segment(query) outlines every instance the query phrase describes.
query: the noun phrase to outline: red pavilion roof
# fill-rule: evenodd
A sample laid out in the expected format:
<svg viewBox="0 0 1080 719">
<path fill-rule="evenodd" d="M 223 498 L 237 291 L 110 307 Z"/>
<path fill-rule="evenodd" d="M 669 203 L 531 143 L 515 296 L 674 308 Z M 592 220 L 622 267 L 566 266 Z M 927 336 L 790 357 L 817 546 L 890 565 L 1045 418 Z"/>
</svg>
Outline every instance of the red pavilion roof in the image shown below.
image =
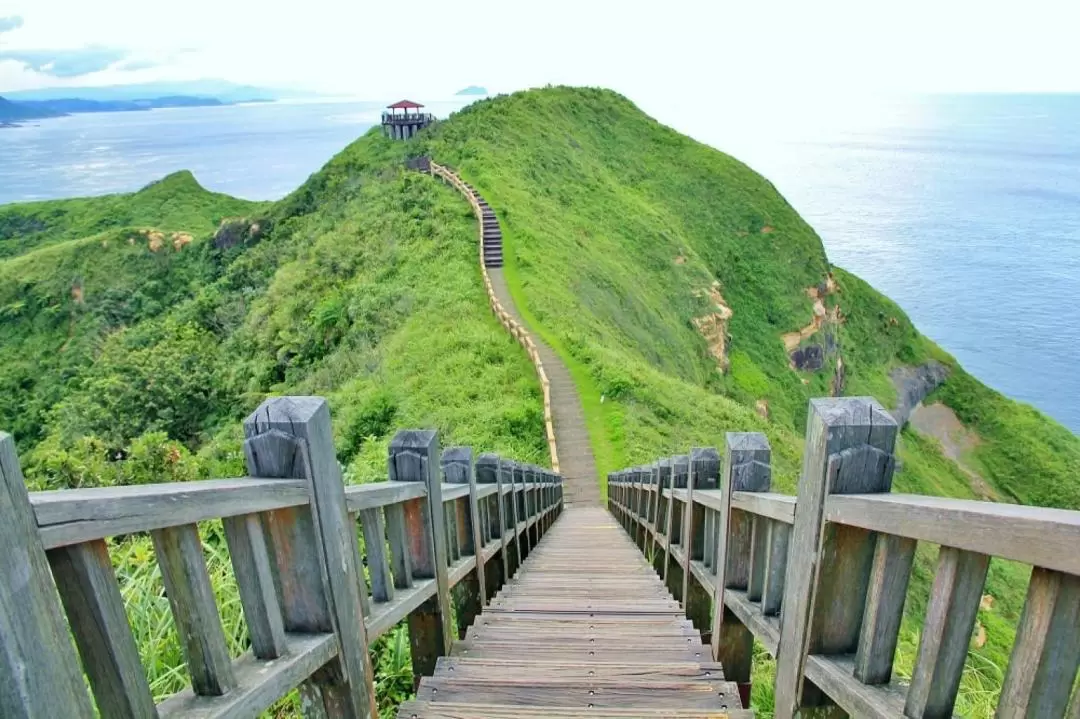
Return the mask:
<svg viewBox="0 0 1080 719">
<path fill-rule="evenodd" d="M 418 109 L 424 107 L 422 104 L 416 103 L 409 100 L 403 100 L 388 106 L 388 109 Z"/>
</svg>

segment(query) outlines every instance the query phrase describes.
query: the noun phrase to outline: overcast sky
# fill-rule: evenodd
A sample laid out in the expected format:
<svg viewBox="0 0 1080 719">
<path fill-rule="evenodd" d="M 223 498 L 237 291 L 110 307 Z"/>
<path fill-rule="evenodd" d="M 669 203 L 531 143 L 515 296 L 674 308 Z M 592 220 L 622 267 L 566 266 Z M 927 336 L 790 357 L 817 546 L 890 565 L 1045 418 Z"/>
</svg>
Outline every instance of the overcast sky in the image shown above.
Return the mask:
<svg viewBox="0 0 1080 719">
<path fill-rule="evenodd" d="M 664 102 L 688 108 L 695 95 L 772 96 L 796 92 L 819 93 L 974 91 L 1080 91 L 1080 0 L 977 0 L 830 0 L 783 2 L 776 0 L 622 2 L 486 0 L 469 3 L 410 0 L 311 0 L 289 3 L 260 0 L 184 0 L 164 3 L 141 0 L 0 0 L 0 90 L 207 78 L 376 99 L 404 96 L 439 98 L 473 83 L 497 92 L 548 84 L 607 85 L 649 106 Z"/>
</svg>

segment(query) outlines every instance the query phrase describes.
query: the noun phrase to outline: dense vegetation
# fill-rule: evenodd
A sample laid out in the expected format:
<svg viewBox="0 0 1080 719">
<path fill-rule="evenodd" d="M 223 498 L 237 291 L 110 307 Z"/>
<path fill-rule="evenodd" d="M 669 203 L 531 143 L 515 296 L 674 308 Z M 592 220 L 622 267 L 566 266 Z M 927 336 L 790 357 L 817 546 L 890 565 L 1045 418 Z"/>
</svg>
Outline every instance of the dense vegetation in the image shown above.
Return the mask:
<svg viewBox="0 0 1080 719">
<path fill-rule="evenodd" d="M 404 425 L 439 428 L 444 444 L 462 443 L 540 463 L 545 457 L 539 389 L 528 360 L 488 312 L 476 261 L 475 230 L 467 204 L 432 178 L 403 171 L 405 156 L 426 153 L 452 165 L 492 203 L 503 221 L 509 281 L 521 311 L 570 366 L 583 397 L 601 472 L 722 440 L 724 430 L 764 430 L 773 442 L 777 489 L 794 490 L 807 399 L 835 391 L 874 395 L 888 407 L 897 401 L 889 370 L 937 359 L 951 371 L 932 399 L 948 404 L 976 439 L 960 465 L 943 455 L 939 442 L 908 428 L 902 435 L 897 490 L 977 497 L 974 473 L 999 497 L 1080 509 L 1080 440 L 1046 417 L 983 386 L 916 331 L 899 307 L 850 274 L 829 264 L 819 239 L 768 182 L 734 159 L 662 127 L 615 93 L 553 87 L 477 103 L 409 143 L 391 142 L 374 130 L 352 144 L 288 198 L 263 206 L 208 193 L 182 172 L 132 195 L 0 207 L 0 427 L 14 431 L 32 485 L 53 488 L 241 474 L 240 419 L 270 393 L 314 393 L 330 398 L 338 453 L 350 482 L 382 478 L 388 436 Z M 155 692 L 166 695 L 185 681 L 151 549 L 144 539 L 119 541 L 113 553 Z M 1027 569 L 995 562 L 965 682 L 961 715 L 989 716 L 1026 589 Z M 247 641 L 218 527 L 207 525 L 204 536 L 234 652 Z M 910 670 L 935 557 L 927 548 L 917 563 L 901 645 L 900 672 Z M 397 631 L 378 654 L 381 698 L 387 706 L 409 688 L 406 642 Z M 811 325 L 789 342 L 809 359 L 796 370 L 783 337 Z M 768 682 L 758 681 L 754 701 L 768 714 Z"/>
</svg>

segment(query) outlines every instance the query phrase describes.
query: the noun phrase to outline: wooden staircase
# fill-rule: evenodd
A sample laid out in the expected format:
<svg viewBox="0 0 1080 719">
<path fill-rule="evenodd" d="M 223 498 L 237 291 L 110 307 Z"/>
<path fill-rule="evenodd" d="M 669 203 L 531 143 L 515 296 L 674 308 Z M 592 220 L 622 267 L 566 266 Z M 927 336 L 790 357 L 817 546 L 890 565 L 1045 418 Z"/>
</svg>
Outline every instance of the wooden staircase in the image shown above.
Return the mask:
<svg viewBox="0 0 1080 719">
<path fill-rule="evenodd" d="M 503 264 L 502 237 L 501 231 L 496 214 L 470 183 L 463 183 L 482 210 L 482 252 L 484 267 L 489 268 L 501 268 Z"/>
<path fill-rule="evenodd" d="M 711 661 L 711 652 L 649 564 L 609 512 L 600 507 L 568 508 L 527 558 L 518 574 L 493 600 L 453 648 L 451 656 L 440 658 L 433 676 L 422 679 L 416 699 L 399 707 L 398 719 L 513 719 L 549 717 L 670 717 L 712 719 L 753 717 L 753 713 L 742 709 L 736 684 L 724 680 L 722 666 Z"/>
</svg>

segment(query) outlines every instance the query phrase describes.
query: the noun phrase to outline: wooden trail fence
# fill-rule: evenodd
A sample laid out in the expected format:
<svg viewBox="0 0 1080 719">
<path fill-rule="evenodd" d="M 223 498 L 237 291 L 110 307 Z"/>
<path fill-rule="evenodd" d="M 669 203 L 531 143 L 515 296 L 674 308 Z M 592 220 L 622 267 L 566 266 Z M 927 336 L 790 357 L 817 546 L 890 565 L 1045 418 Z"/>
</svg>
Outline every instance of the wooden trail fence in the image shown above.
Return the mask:
<svg viewBox="0 0 1080 719">
<path fill-rule="evenodd" d="M 319 397 L 282 397 L 267 400 L 244 423 L 248 477 L 190 482 L 27 493 L 10 434 L 0 438 L 0 717 L 49 719 L 94 716 L 94 704 L 102 717 L 253 717 L 298 686 L 306 717 L 377 718 L 369 645 L 401 621 L 407 619 L 415 677 L 428 675 L 551 526 L 562 508 L 562 479 L 551 471 L 458 446 L 441 451 L 434 431 L 399 431 L 390 445 L 387 482 L 344 486 L 333 447 L 328 404 Z M 130 627 L 106 539 L 135 533 L 150 533 L 192 685 L 155 705 Z M 230 656 L 207 570 L 198 523 L 221 520 L 252 647 L 241 657 Z M 459 607 L 451 611 L 451 588 L 459 585 Z"/>
<path fill-rule="evenodd" d="M 825 716 L 938 718 L 952 716 L 991 556 L 1032 565 L 1031 581 L 997 708 L 997 717 L 1080 718 L 1080 689 L 1070 698 L 1080 665 L 1080 512 L 1016 505 L 890 493 L 898 428 L 892 417 L 870 398 L 811 400 L 802 473 L 796 497 L 771 492 L 770 448 L 764 434 L 728 432 L 723 455 L 710 448 L 609 474 L 609 508 L 668 584 L 697 628 L 710 636 L 715 659 L 723 664 L 726 676 L 748 693 L 755 638 L 776 660 L 775 717 Z M 907 684 L 893 680 L 893 665 L 915 551 L 919 541 L 940 547 L 913 674 Z"/>
</svg>

